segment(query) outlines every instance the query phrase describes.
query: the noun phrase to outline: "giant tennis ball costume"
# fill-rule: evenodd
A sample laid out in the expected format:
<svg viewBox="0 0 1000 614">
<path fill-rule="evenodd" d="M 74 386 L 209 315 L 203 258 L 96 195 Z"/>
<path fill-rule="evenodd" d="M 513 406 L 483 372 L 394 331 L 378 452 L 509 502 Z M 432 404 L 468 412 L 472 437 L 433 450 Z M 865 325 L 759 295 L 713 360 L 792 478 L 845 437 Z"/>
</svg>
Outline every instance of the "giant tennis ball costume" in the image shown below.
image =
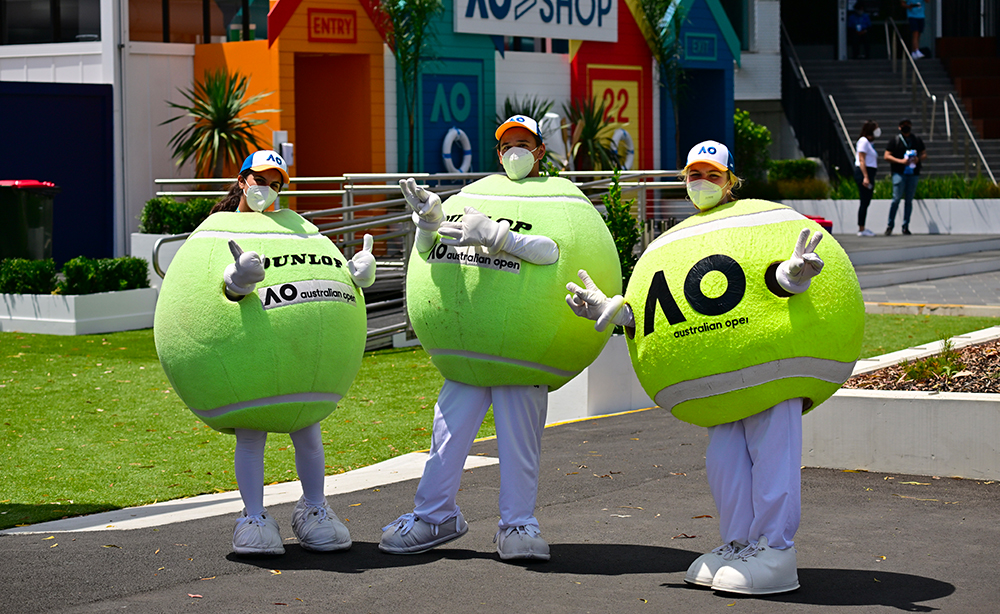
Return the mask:
<svg viewBox="0 0 1000 614">
<path fill-rule="evenodd" d="M 564 302 L 566 280 L 575 278 L 579 269 L 587 269 L 596 283 L 616 294 L 621 290 L 621 273 L 613 240 L 604 222 L 587 197 L 570 181 L 552 176 L 513 181 L 502 175 L 492 175 L 470 184 L 442 204 L 446 219 L 459 220 L 469 205 L 496 221 L 509 220 L 512 232 L 550 237 L 559 247 L 559 259 L 553 264 L 539 267 L 503 252 L 490 256 L 483 247 L 451 247 L 438 243 L 425 253 L 412 252 L 409 262 L 406 285 L 408 314 L 418 338 L 442 374 L 450 380 L 476 386 L 522 385 L 546 385 L 556 390 L 594 361 L 612 333 L 595 334 L 592 323 L 576 317 Z"/>
<path fill-rule="evenodd" d="M 627 343 L 640 383 L 657 404 L 687 422 L 706 427 L 736 421 L 766 410 L 784 400 L 803 396 L 807 410 L 829 398 L 850 376 L 860 353 L 865 312 L 858 280 L 847 254 L 829 234 L 823 238 L 815 251 L 826 265 L 804 293 L 788 297 L 774 281 L 774 269 L 790 255 L 801 229 L 821 230 L 820 226 L 785 206 L 758 200 L 743 200 L 719 206 L 685 220 L 652 242 L 635 267 L 626 295 L 636 320 L 635 338 Z"/>
<path fill-rule="evenodd" d="M 291 210 L 264 213 L 214 213 L 194 231 L 173 259 L 159 294 L 154 321 L 155 343 L 163 368 L 179 396 L 197 416 L 214 429 L 230 433 L 237 428 L 274 432 L 294 432 L 328 417 L 348 389 L 360 368 L 366 337 L 365 298 L 353 282 L 341 252 L 310 223 Z M 234 259 L 227 244 L 233 238 L 244 251 L 257 251 L 265 261 L 265 278 L 253 292 L 236 303 L 226 298 L 221 274 Z"/>
</svg>

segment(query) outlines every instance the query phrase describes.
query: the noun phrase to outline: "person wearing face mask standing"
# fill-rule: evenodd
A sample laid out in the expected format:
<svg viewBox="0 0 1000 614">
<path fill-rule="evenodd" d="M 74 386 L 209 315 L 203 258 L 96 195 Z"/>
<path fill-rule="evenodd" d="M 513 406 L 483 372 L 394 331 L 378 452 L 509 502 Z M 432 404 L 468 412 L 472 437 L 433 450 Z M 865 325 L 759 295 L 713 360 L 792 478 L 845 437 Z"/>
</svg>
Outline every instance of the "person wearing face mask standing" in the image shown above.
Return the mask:
<svg viewBox="0 0 1000 614">
<path fill-rule="evenodd" d="M 291 522 L 293 532 L 303 549 L 315 552 L 329 552 L 345 550 L 352 546 L 351 535 L 327 502 L 324 491 L 325 477 L 325 455 L 322 442 L 321 422 L 318 422 L 289 434 L 294 447 L 296 468 L 304 493 L 294 507 Z M 276 519 L 267 512 L 263 503 L 264 475 L 264 456 L 267 432 L 243 428 L 235 428 L 236 444 L 234 456 L 235 475 L 244 507 L 235 524 L 232 544 L 235 554 L 247 556 L 276 555 L 285 553 Z M 287 166 L 283 158 L 275 151 L 261 150 L 247 157 L 233 186 L 210 213 L 229 212 L 260 213 L 272 206 L 283 186 L 289 182 Z M 265 277 L 264 257 L 252 251 L 243 252 L 233 240 L 229 242 L 235 261 L 225 269 L 223 276 L 225 294 L 232 301 L 239 301 L 252 293 Z M 376 263 L 371 253 L 373 238 L 365 234 L 363 248 L 346 265 L 357 287 L 365 288 L 375 283 Z"/>
<path fill-rule="evenodd" d="M 912 203 L 919 179 L 922 163 L 927 157 L 925 145 L 921 138 L 912 133 L 912 121 L 905 117 L 899 123 L 899 132 L 888 142 L 883 158 L 889 162 L 892 179 L 892 199 L 889 210 L 887 227 L 884 233 L 887 237 L 892 234 L 900 200 L 905 200 L 901 234 L 910 235 L 909 226 L 913 207 Z"/>
<path fill-rule="evenodd" d="M 473 385 L 456 380 L 463 375 L 438 363 L 445 380 L 434 408 L 433 435 L 428 458 L 414 498 L 414 508 L 383 528 L 379 549 L 388 554 L 417 554 L 463 536 L 469 529 L 456 501 L 466 457 L 489 407 L 493 407 L 500 463 L 499 530 L 494 538 L 500 559 L 547 561 L 551 555 L 534 513 L 538 487 L 541 439 L 547 411 L 548 385 L 501 385 L 502 375 L 483 365 L 479 381 L 497 381 L 491 385 Z M 415 251 L 421 255 L 459 251 L 458 257 L 475 253 L 479 262 L 485 256 L 520 259 L 518 278 L 522 285 L 532 278 L 534 267 L 552 266 L 563 256 L 560 246 L 545 234 L 545 222 L 531 213 L 533 207 L 545 207 L 527 200 L 520 203 L 517 226 L 532 230 L 529 234 L 503 219 L 494 220 L 468 205 L 462 214 L 444 219 L 440 197 L 420 187 L 413 178 L 399 181 L 416 226 Z M 491 175 L 462 188 L 465 195 L 485 194 L 498 202 L 516 202 L 515 194 L 540 192 L 556 183 L 591 210 L 589 200 L 565 179 L 539 176 L 539 164 L 546 152 L 535 119 L 515 114 L 496 129 L 497 155 L 507 177 Z M 495 297 L 491 279 L 512 274 L 475 268 L 468 258 L 425 262 L 437 270 L 436 278 L 478 279 L 458 284 L 475 283 L 481 301 L 496 301 L 497 326 L 504 326 L 505 297 Z M 465 354 L 476 354 L 461 337 L 472 334 L 462 329 L 462 319 L 455 316 L 452 327 L 458 345 Z M 463 301 L 452 298 L 447 289 L 439 300 L 444 311 Z M 518 379 L 531 379 L 531 373 Z"/>
<path fill-rule="evenodd" d="M 881 136 L 881 130 L 875 121 L 869 120 L 863 125 L 860 136 L 856 145 L 856 157 L 854 171 L 854 178 L 859 189 L 858 236 L 870 237 L 876 234 L 865 227 L 867 213 L 873 194 L 877 171 L 877 153 L 873 145 L 873 140 Z"/>
<path fill-rule="evenodd" d="M 757 595 L 787 592 L 799 588 L 793 538 L 798 528 L 801 512 L 802 398 L 791 398 L 741 420 L 710 426 L 706 462 L 708 482 L 718 511 L 722 545 L 696 559 L 687 570 L 685 582 L 723 592 Z M 735 173 L 734 161 L 726 145 L 708 140 L 691 148 L 683 174 L 689 198 L 700 211 L 691 220 L 697 222 L 674 229 L 683 236 L 719 220 L 720 208 L 727 207 L 728 220 L 749 220 L 752 216 L 739 214 L 740 201 L 734 201 L 733 192 L 741 182 Z M 633 308 L 620 296 L 607 297 L 582 269 L 579 274 L 584 286 L 568 283 L 567 304 L 579 316 L 595 321 L 597 331 L 611 325 L 623 326 L 628 337 L 635 338 L 636 324 Z M 767 287 L 775 296 L 792 297 L 807 291 L 813 278 L 823 270 L 824 263 L 814 251 L 823 237 L 819 231 L 810 238 L 808 229 L 802 229 L 790 258 L 768 269 Z M 722 402 L 739 403 L 738 395 Z M 706 216 L 706 222 L 695 221 Z"/>
</svg>

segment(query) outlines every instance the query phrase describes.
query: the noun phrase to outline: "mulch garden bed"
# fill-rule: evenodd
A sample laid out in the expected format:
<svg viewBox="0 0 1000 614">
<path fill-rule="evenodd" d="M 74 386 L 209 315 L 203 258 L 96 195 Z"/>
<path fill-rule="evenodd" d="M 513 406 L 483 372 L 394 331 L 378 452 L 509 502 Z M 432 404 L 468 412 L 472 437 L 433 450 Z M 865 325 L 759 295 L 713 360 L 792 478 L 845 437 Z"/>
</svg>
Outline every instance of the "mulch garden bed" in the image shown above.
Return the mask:
<svg viewBox="0 0 1000 614">
<path fill-rule="evenodd" d="M 958 355 L 957 362 L 963 367 L 949 376 L 934 375 L 927 379 L 915 380 L 907 378 L 906 368 L 910 363 L 902 363 L 850 378 L 844 385 L 845 388 L 880 390 L 922 391 L 988 393 L 1000 393 L 1000 340 L 954 350 Z"/>
</svg>

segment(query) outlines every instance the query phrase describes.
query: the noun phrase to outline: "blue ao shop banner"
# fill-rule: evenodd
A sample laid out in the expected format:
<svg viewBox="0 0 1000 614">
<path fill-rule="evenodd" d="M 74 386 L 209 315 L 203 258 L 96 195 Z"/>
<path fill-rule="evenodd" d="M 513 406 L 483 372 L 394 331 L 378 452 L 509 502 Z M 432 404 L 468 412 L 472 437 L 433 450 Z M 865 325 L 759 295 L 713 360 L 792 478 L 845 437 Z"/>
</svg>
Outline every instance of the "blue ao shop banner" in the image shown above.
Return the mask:
<svg viewBox="0 0 1000 614">
<path fill-rule="evenodd" d="M 456 32 L 479 34 L 615 42 L 618 38 L 617 0 L 455 0 L 454 27 Z"/>
</svg>

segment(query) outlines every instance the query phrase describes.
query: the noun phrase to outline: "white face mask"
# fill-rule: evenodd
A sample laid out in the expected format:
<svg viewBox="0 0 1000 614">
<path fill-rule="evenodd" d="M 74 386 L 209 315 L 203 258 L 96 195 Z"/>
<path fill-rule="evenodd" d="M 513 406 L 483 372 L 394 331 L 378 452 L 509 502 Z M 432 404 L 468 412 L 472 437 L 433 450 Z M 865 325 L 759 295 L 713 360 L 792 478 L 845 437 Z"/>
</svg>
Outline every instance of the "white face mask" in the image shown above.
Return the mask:
<svg viewBox="0 0 1000 614">
<path fill-rule="evenodd" d="M 255 185 L 247 187 L 244 191 L 248 207 L 257 212 L 261 212 L 273 204 L 276 199 L 278 194 L 269 186 L 262 186 Z"/>
<path fill-rule="evenodd" d="M 877 127 L 878 128 L 875 128 L 873 132 L 873 136 L 874 138 L 878 138 L 880 137 L 882 133 L 881 129 Z"/>
<path fill-rule="evenodd" d="M 505 152 L 502 156 L 502 164 L 507 175 L 511 179 L 516 181 L 527 177 L 535 164 L 534 153 L 538 148 L 530 151 L 520 147 L 512 147 Z"/>
<path fill-rule="evenodd" d="M 723 187 L 704 179 L 699 179 L 688 183 L 686 187 L 688 195 L 695 206 L 701 211 L 705 211 L 719 204 L 723 196 Z"/>
</svg>

